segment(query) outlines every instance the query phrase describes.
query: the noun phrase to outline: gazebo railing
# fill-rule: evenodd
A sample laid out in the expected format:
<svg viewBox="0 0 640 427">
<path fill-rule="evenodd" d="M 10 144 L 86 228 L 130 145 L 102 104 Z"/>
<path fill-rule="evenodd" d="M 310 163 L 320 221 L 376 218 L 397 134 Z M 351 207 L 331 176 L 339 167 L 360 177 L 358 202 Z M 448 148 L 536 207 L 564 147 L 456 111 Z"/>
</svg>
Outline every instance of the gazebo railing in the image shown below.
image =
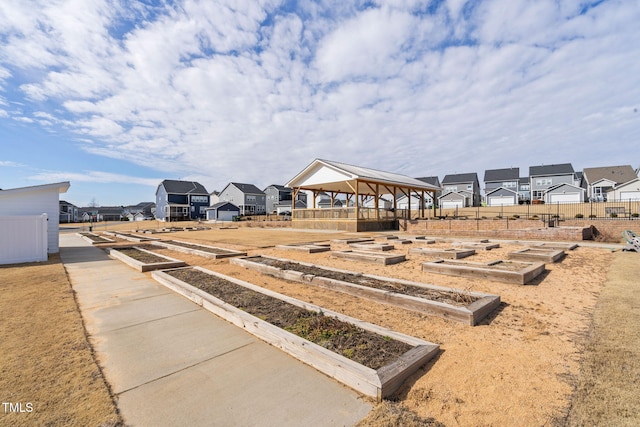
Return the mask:
<svg viewBox="0 0 640 427">
<path fill-rule="evenodd" d="M 392 220 L 396 218 L 396 213 L 387 209 L 378 209 L 376 214 L 376 208 L 359 207 L 356 219 L 356 207 L 350 207 L 348 208 L 333 208 L 311 209 L 294 209 L 292 219 L 297 220 L 320 220 L 324 221 L 337 220 Z"/>
</svg>

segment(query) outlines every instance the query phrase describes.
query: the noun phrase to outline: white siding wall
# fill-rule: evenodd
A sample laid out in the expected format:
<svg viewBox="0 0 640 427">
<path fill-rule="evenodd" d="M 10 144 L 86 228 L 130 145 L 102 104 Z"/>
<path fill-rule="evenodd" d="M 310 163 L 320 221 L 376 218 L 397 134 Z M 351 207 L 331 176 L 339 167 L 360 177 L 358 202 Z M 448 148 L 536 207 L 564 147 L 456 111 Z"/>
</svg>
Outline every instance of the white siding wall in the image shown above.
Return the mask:
<svg viewBox="0 0 640 427">
<path fill-rule="evenodd" d="M 47 253 L 48 243 L 47 228 L 48 230 L 47 214 L 42 215 L 14 216 L 0 216 L 0 234 L 1 238 L 0 249 L 0 264 L 10 264 L 47 261 L 48 257 Z"/>
<path fill-rule="evenodd" d="M 4 194 L 0 191 L 0 215 L 5 216 L 39 215 L 45 213 L 48 215 L 48 253 L 55 253 L 59 252 L 59 188 L 53 187 L 40 189 L 34 188 L 34 191 L 22 191 L 14 192 L 9 190 Z"/>
</svg>

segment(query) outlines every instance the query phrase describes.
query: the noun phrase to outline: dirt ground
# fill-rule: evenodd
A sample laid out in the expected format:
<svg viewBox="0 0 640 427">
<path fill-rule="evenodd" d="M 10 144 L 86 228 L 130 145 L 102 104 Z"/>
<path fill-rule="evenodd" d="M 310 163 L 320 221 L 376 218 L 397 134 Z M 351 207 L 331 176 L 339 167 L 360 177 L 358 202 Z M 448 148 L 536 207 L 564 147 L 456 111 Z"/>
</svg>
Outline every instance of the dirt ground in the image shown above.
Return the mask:
<svg viewBox="0 0 640 427">
<path fill-rule="evenodd" d="M 606 248 L 579 247 L 558 264 L 547 264 L 547 273 L 527 286 L 422 273 L 419 264 L 429 258 L 407 253 L 410 247 L 450 247 L 451 242 L 403 245 L 393 252 L 407 254 L 408 261 L 396 265 L 384 266 L 330 258 L 328 253 L 308 254 L 274 248 L 276 244 L 329 241 L 354 236 L 349 234 L 246 228 L 163 234 L 155 236 L 248 251 L 249 255 L 275 256 L 349 270 L 501 295 L 502 305 L 479 325 L 474 327 L 305 285 L 272 278 L 230 264 L 228 259 L 212 260 L 159 248 L 159 252 L 361 319 L 441 345 L 440 355 L 410 378 L 392 398 L 377 406 L 360 425 L 367 426 L 440 426 L 637 425 L 640 420 L 640 393 L 636 385 L 640 378 L 640 294 L 637 281 L 638 253 L 613 252 Z M 117 425 L 119 417 L 83 334 L 81 319 L 62 265 L 56 256 L 46 264 L 0 267 L 0 373 L 0 398 L 4 401 L 34 402 L 35 411 L 20 417 L 0 413 L 0 425 L 37 425 Z M 476 254 L 466 260 L 478 261 L 504 258 L 508 252 L 523 246 L 501 243 L 501 248 Z M 68 339 L 49 333 L 53 324 L 56 331 L 68 327 Z M 44 293 L 56 296 L 46 303 L 38 298 Z M 347 245 L 332 243 L 334 249 L 346 249 Z M 130 231 L 132 224 L 122 224 L 117 227 Z"/>
<path fill-rule="evenodd" d="M 0 426 L 116 426 L 122 423 L 102 373 L 95 361 L 72 290 L 58 255 L 49 255 L 49 262 L 0 266 L 0 403 Z"/>
<path fill-rule="evenodd" d="M 158 252 L 303 300 L 441 345 L 441 354 L 409 379 L 392 399 L 421 417 L 433 419 L 448 426 L 519 425 L 562 425 L 565 421 L 580 370 L 581 355 L 591 323 L 593 312 L 612 260 L 611 249 L 582 247 L 568 252 L 565 259 L 555 264 L 547 264 L 547 271 L 528 285 L 514 285 L 484 280 L 453 277 L 422 272 L 420 266 L 428 257 L 408 253 L 411 247 L 451 247 L 452 242 L 441 242 L 429 245 L 416 242 L 398 246 L 390 253 L 405 253 L 408 261 L 399 264 L 384 266 L 332 258 L 328 252 L 311 254 L 274 248 L 277 243 L 325 242 L 354 236 L 343 233 L 294 232 L 281 230 L 239 228 L 234 230 L 215 230 L 171 233 L 157 236 L 166 239 L 178 239 L 246 251 L 250 254 L 285 258 L 354 271 L 500 295 L 502 305 L 480 324 L 474 327 L 322 289 L 270 277 L 230 264 L 228 260 L 211 260 L 162 249 Z M 507 258 L 507 253 L 524 246 L 503 243 L 500 248 L 479 252 L 465 260 L 484 261 Z M 331 249 L 348 249 L 348 245 L 334 242 Z"/>
</svg>

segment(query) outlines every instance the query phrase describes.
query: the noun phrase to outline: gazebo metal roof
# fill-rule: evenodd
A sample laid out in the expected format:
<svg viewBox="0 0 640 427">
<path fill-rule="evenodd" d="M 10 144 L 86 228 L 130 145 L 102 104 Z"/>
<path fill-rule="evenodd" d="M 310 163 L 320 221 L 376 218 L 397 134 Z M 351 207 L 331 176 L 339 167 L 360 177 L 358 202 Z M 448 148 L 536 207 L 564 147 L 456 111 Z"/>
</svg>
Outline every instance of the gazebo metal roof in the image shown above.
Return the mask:
<svg viewBox="0 0 640 427">
<path fill-rule="evenodd" d="M 427 183 L 423 181 L 400 174 L 388 172 L 321 159 L 316 159 L 287 183 L 286 187 L 299 189 L 347 194 L 370 195 L 392 194 L 396 195 L 405 195 L 409 192 L 435 192 L 441 190 L 441 188 Z"/>
</svg>

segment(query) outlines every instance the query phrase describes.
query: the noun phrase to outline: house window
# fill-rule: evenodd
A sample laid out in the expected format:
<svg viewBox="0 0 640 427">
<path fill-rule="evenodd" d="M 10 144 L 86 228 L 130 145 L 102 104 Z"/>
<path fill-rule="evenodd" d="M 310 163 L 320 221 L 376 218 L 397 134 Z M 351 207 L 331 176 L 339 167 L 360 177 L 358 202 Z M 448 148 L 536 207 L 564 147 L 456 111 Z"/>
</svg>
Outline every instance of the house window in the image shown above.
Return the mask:
<svg viewBox="0 0 640 427">
<path fill-rule="evenodd" d="M 517 184 L 515 183 L 517 182 L 504 182 L 503 185 L 503 187 L 508 188 L 515 188 Z"/>
<path fill-rule="evenodd" d="M 548 186 L 552 185 L 552 179 L 550 178 L 541 178 L 536 180 L 536 186 Z"/>
<path fill-rule="evenodd" d="M 458 186 L 445 186 L 445 191 L 448 192 L 456 192 L 458 190 L 457 187 Z"/>
<path fill-rule="evenodd" d="M 208 201 L 208 197 L 206 196 L 191 196 L 191 201 L 194 203 L 207 203 Z"/>
<path fill-rule="evenodd" d="M 468 184 L 466 188 L 467 188 L 467 190 L 471 191 L 473 190 L 473 186 L 472 184 Z"/>
<path fill-rule="evenodd" d="M 247 203 L 255 203 L 256 199 L 256 196 L 254 195 L 247 195 L 246 198 Z"/>
</svg>

